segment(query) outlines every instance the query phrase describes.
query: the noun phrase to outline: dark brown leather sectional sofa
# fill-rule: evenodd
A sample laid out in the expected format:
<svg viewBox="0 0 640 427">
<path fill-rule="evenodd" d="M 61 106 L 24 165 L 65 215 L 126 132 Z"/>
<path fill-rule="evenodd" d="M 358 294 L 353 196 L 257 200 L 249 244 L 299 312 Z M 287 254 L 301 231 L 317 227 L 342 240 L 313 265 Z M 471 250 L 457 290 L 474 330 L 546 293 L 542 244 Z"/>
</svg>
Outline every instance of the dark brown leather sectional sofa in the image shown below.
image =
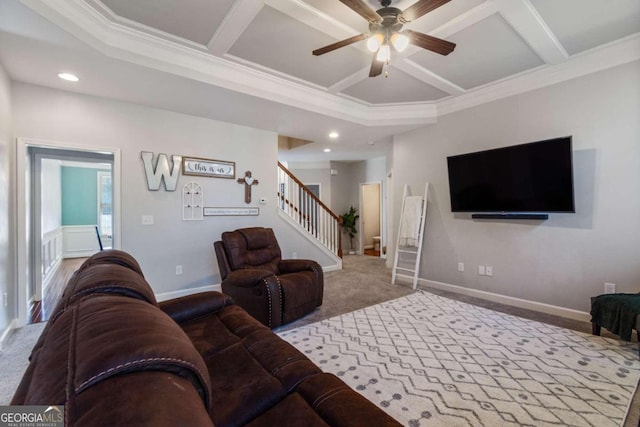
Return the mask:
<svg viewBox="0 0 640 427">
<path fill-rule="evenodd" d="M 158 304 L 136 261 L 123 251 L 105 251 L 91 257 L 71 279 L 60 302 L 33 350 L 30 364 L 12 401 L 13 405 L 64 405 L 65 425 L 70 426 L 303 426 L 398 426 L 397 422 L 333 375 L 324 373 L 302 354 L 248 314 L 222 293 L 210 292 L 187 296 Z"/>
</svg>

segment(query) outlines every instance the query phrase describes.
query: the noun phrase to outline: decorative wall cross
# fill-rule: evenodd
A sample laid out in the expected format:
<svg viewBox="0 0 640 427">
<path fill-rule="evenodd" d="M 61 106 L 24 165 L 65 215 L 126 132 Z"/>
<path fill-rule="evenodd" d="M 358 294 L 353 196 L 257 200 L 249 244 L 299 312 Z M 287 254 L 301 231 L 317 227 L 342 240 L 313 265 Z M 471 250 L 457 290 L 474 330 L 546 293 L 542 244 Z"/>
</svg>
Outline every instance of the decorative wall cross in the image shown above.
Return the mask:
<svg viewBox="0 0 640 427">
<path fill-rule="evenodd" d="M 244 177 L 237 180 L 239 184 L 245 184 L 245 203 L 247 204 L 251 203 L 251 186 L 260 184 L 258 180 L 253 178 L 251 171 L 246 171 Z"/>
</svg>

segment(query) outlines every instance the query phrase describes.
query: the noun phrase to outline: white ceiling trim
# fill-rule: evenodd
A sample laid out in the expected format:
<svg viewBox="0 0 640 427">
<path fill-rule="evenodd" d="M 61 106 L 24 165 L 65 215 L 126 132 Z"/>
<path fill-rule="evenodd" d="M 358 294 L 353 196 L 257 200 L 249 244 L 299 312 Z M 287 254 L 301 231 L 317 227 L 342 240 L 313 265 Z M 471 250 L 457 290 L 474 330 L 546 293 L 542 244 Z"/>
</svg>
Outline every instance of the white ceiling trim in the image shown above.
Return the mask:
<svg viewBox="0 0 640 427">
<path fill-rule="evenodd" d="M 384 114 L 375 114 L 376 106 L 371 106 L 335 95 L 315 88 L 292 81 L 237 63 L 186 47 L 110 21 L 82 0 L 60 0 L 56 1 L 20 0 L 26 5 L 64 29 L 108 56 L 200 81 L 261 98 L 366 126 L 381 126 L 425 123 L 430 119 L 423 114 L 436 111 L 428 104 L 421 113 L 411 118 L 402 105 L 386 108 Z"/>
<path fill-rule="evenodd" d="M 303 79 L 269 67 L 254 62 L 234 55 L 229 53 L 223 55 L 224 58 L 243 65 L 251 69 L 259 70 L 271 75 L 299 83 L 300 85 L 304 85 L 317 90 L 325 91 L 326 89 L 324 86 L 313 83 Z M 366 105 L 366 103 L 359 101 L 360 104 Z"/>
<path fill-rule="evenodd" d="M 547 65 L 520 74 L 437 102 L 379 105 L 368 105 L 260 71 L 209 54 L 111 21 L 83 0 L 20 0 L 27 6 L 90 45 L 105 55 L 283 104 L 366 126 L 408 125 L 434 122 L 438 114 L 446 114 L 553 84 L 640 59 L 640 33 L 574 56 L 555 66 Z M 469 25 L 471 18 L 486 15 L 497 6 L 490 0 L 435 30 L 438 37 L 445 37 Z"/>
<path fill-rule="evenodd" d="M 264 3 L 253 0 L 237 0 L 212 37 L 208 44 L 208 50 L 213 54 L 222 55 L 228 52 L 229 50 L 242 34 L 260 11 L 262 10 Z"/>
<path fill-rule="evenodd" d="M 341 92 L 346 89 L 368 78 L 369 79 L 370 65 L 359 70 L 336 83 L 331 86 L 327 89 L 330 93 L 336 93 Z"/>
<path fill-rule="evenodd" d="M 497 6 L 492 0 L 488 0 L 483 3 L 473 8 L 429 32 L 430 35 L 441 38 L 447 38 L 458 32 L 463 30 L 499 12 Z"/>
<path fill-rule="evenodd" d="M 500 14 L 525 41 L 544 62 L 548 64 L 557 64 L 566 60 L 569 56 L 567 52 L 536 10 L 528 0 L 494 0 L 498 6 Z"/>
<path fill-rule="evenodd" d="M 207 50 L 207 47 L 199 43 L 178 36 L 140 23 L 121 16 L 116 14 L 100 0 L 86 0 L 86 3 L 91 6 L 97 11 L 105 17 L 108 22 L 116 23 L 126 27 L 132 28 L 145 33 L 193 48 L 200 50 Z"/>
<path fill-rule="evenodd" d="M 575 55 L 564 62 L 556 65 L 544 65 L 532 70 L 526 71 L 514 76 L 508 77 L 497 82 L 473 89 L 462 95 L 445 99 L 438 103 L 438 116 L 444 115 L 515 95 L 527 92 L 628 63 L 640 60 L 640 32 L 619 40 Z"/>
<path fill-rule="evenodd" d="M 450 95 L 459 95 L 465 93 L 466 90 L 452 82 L 433 72 L 425 68 L 413 61 L 406 58 L 400 61 L 396 61 L 393 66 L 403 71 L 413 77 Z"/>
<path fill-rule="evenodd" d="M 351 37 L 360 33 L 354 29 L 331 16 L 305 3 L 298 0 L 264 0 L 265 4 L 292 18 L 305 24 L 317 30 L 333 37 L 339 40 Z"/>
</svg>

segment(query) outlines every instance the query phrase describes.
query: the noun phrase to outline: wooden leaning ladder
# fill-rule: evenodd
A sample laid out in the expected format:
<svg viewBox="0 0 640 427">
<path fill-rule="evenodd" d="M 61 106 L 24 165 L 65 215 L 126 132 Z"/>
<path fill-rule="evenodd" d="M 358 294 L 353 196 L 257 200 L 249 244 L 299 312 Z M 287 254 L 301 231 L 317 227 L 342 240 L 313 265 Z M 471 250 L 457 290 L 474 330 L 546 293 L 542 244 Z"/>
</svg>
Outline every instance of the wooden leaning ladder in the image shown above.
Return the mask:
<svg viewBox="0 0 640 427">
<path fill-rule="evenodd" d="M 410 249 L 401 249 L 400 245 L 401 237 L 401 228 L 405 215 L 406 201 L 409 196 L 409 185 L 404 186 L 402 206 L 398 232 L 392 272 L 392 284 L 396 284 L 396 276 L 408 277 L 412 277 L 408 274 L 397 273 L 399 270 L 413 274 L 413 289 L 415 290 L 417 286 L 423 241 L 427 207 L 427 202 L 429 183 L 425 184 L 424 196 L 422 198 L 422 204 L 418 235 L 416 237 L 418 241 L 415 250 L 411 246 Z M 400 254 L 407 254 L 415 256 L 413 268 L 403 267 L 399 266 Z"/>
</svg>

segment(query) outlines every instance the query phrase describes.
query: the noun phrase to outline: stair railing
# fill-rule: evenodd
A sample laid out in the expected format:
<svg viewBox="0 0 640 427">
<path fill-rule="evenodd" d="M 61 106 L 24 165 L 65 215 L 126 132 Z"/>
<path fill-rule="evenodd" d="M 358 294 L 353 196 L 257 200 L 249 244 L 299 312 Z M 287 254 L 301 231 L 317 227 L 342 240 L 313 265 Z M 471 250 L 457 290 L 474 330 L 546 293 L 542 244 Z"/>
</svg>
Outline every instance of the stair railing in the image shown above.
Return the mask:
<svg viewBox="0 0 640 427">
<path fill-rule="evenodd" d="M 342 258 L 341 237 L 341 218 L 330 210 L 325 204 L 282 164 L 278 161 L 278 194 L 279 208 L 290 218 L 338 257 Z"/>
</svg>

